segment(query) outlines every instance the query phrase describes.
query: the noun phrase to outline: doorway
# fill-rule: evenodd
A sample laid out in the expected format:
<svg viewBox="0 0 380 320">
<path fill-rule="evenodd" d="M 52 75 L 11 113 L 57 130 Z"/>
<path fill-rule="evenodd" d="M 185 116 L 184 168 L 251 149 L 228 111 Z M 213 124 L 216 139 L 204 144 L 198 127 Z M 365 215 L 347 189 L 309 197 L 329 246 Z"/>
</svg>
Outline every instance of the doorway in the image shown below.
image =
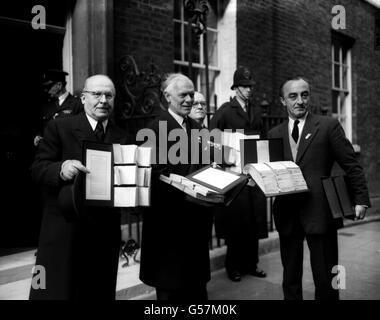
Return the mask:
<svg viewBox="0 0 380 320">
<path fill-rule="evenodd" d="M 1 193 L 0 200 L 2 205 L 0 223 L 0 252 L 9 252 L 9 249 L 32 248 L 37 246 L 42 214 L 42 209 L 39 190 L 31 180 L 29 172 L 29 168 L 34 158 L 36 150 L 32 142 L 40 124 L 40 110 L 44 98 L 42 93 L 41 82 L 42 74 L 45 69 L 62 69 L 62 51 L 64 32 L 65 10 L 58 11 L 55 7 L 56 18 L 47 16 L 47 24 L 54 24 L 58 27 L 36 30 L 32 29 L 29 21 L 25 19 L 26 12 L 31 16 L 32 0 L 25 4 L 17 3 L 17 10 L 10 8 L 6 16 L 0 17 L 0 38 L 3 45 L 0 55 L 1 84 L 2 92 L 2 112 L 0 129 L 1 145 L 1 168 L 3 172 Z M 47 7 L 46 12 L 54 12 Z"/>
</svg>

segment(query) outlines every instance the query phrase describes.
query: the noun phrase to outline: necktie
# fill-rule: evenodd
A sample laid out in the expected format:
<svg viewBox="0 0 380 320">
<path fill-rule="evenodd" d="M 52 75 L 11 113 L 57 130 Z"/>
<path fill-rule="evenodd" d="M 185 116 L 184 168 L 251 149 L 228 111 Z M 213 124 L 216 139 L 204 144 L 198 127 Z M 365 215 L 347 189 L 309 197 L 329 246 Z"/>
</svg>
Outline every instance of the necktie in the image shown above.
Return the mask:
<svg viewBox="0 0 380 320">
<path fill-rule="evenodd" d="M 246 110 L 249 121 L 250 123 L 251 119 L 251 111 L 250 113 L 251 109 L 250 111 L 250 105 L 247 103 L 245 106 L 245 110 Z"/>
<path fill-rule="evenodd" d="M 103 142 L 104 140 L 105 134 L 104 129 L 102 123 L 103 122 L 98 121 L 94 132 L 95 132 L 95 136 L 97 137 L 97 140 Z"/>
<path fill-rule="evenodd" d="M 299 137 L 299 129 L 298 127 L 299 121 L 298 119 L 294 121 L 294 126 L 292 131 L 292 135 L 293 139 L 297 144 Z"/>
<path fill-rule="evenodd" d="M 183 125 L 186 129 L 187 134 L 190 135 L 191 133 L 191 129 L 188 118 L 186 116 L 183 121 Z"/>
</svg>

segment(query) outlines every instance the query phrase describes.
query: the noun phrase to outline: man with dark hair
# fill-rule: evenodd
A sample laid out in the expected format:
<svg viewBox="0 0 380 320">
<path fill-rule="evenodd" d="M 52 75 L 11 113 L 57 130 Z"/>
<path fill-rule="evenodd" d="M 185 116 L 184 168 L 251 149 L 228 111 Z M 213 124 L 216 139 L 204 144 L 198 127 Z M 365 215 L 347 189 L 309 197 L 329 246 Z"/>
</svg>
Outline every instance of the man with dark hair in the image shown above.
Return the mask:
<svg viewBox="0 0 380 320">
<path fill-rule="evenodd" d="M 203 301 L 208 299 L 206 284 L 210 279 L 209 240 L 212 221 L 212 211 L 189 200 L 183 192 L 159 180 L 161 174 L 168 176 L 172 173 L 185 176 L 198 169 L 202 165 L 196 164 L 191 164 L 191 146 L 188 146 L 188 152 L 185 157 L 187 161 L 182 161 L 182 156 L 179 163 L 172 163 L 169 151 L 173 145 L 181 143 L 168 138 L 174 129 L 185 135 L 189 141 L 191 129 L 202 129 L 195 121 L 188 116 L 192 107 L 194 98 L 194 85 L 189 78 L 181 74 L 171 74 L 164 83 L 163 87 L 165 99 L 168 103 L 168 110 L 163 112 L 149 127 L 155 132 L 157 141 L 156 152 L 156 160 L 160 160 L 159 153 L 169 155 L 169 163 L 159 163 L 153 166 L 152 179 L 152 205 L 144 211 L 141 249 L 140 278 L 146 284 L 155 287 L 158 300 L 180 301 L 197 300 Z M 161 126 L 167 126 L 167 132 L 161 131 Z M 158 144 L 158 140 L 167 142 L 166 148 L 163 143 Z"/>
<path fill-rule="evenodd" d="M 66 89 L 66 80 L 67 72 L 59 70 L 47 70 L 43 75 L 43 80 L 42 85 L 49 101 L 41 107 L 41 122 L 39 126 L 38 132 L 34 140 L 34 145 L 37 146 L 42 138 L 47 124 L 50 120 L 75 115 L 83 111 L 83 106 L 79 98 L 70 94 Z"/>
<path fill-rule="evenodd" d="M 335 161 L 339 164 L 346 174 L 353 193 L 353 198 L 355 205 L 355 212 L 357 219 L 363 219 L 367 208 L 370 204 L 365 177 L 362 168 L 356 159 L 352 145 L 346 138 L 343 129 L 337 120 L 330 117 L 314 115 L 309 111 L 310 93 L 310 84 L 302 77 L 286 80 L 281 86 L 280 91 L 282 105 L 287 108 L 288 120 L 271 130 L 268 134 L 269 138 L 279 138 L 283 140 L 285 160 L 293 161 L 300 167 L 310 192 L 275 197 L 274 206 L 274 216 L 276 227 L 280 237 L 280 248 L 283 267 L 283 290 L 285 299 L 302 299 L 303 245 L 305 237 L 310 251 L 310 260 L 315 287 L 315 299 L 339 299 L 339 293 L 337 289 L 332 287 L 333 267 L 338 265 L 338 251 L 337 228 L 343 225 L 341 219 L 333 219 L 323 188 L 321 178 L 325 176 L 330 176 L 333 165 Z"/>
<path fill-rule="evenodd" d="M 36 262 L 36 266 L 45 268 L 46 284 L 44 288 L 35 286 L 36 279 L 32 279 L 30 299 L 37 300 L 81 300 L 85 299 L 94 300 L 114 300 L 115 296 L 121 234 L 120 225 L 120 212 L 117 208 L 95 207 L 83 207 L 78 196 L 82 190 L 78 185 L 78 174 L 84 175 L 89 172 L 82 163 L 82 149 L 84 140 L 112 143 L 131 143 L 125 132 L 115 126 L 110 118 L 114 107 L 115 87 L 110 78 L 104 75 L 95 75 L 86 80 L 81 99 L 84 106 L 84 112 L 70 118 L 64 118 L 49 122 L 45 131 L 44 137 L 37 150 L 31 173 L 35 182 L 43 188 L 44 210 Z M 38 279 L 38 273 L 33 276 Z"/>
<path fill-rule="evenodd" d="M 221 208 L 217 208 L 215 220 L 217 237 L 226 238 L 227 249 L 225 266 L 229 279 L 233 281 L 240 281 L 243 274 L 248 274 L 259 277 L 266 277 L 266 273 L 257 266 L 259 260 L 258 253 L 258 248 L 259 238 L 267 238 L 266 208 L 266 199 L 258 187 L 246 186 L 229 207 Z M 244 134 L 263 134 L 263 127 L 261 113 L 250 102 L 254 82 L 250 71 L 245 67 L 239 67 L 234 74 L 233 84 L 231 89 L 236 91 L 236 96 L 229 102 L 224 103 L 215 113 L 210 122 L 209 130 L 217 128 L 221 130 L 230 129 L 234 131 L 239 129 L 244 130 Z"/>
</svg>

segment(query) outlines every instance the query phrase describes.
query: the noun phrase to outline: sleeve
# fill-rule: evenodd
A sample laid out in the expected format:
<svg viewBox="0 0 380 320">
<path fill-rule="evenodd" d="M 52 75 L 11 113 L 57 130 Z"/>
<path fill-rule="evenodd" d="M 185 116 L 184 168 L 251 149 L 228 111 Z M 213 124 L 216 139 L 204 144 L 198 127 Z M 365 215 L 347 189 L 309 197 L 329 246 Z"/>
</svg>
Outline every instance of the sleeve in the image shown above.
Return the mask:
<svg viewBox="0 0 380 320">
<path fill-rule="evenodd" d="M 62 145 L 58 134 L 57 125 L 57 121 L 50 121 L 45 131 L 44 136 L 39 145 L 36 154 L 35 159 L 31 166 L 30 170 L 32 178 L 37 184 L 41 185 L 45 185 L 54 187 L 58 187 L 61 182 L 60 176 L 59 176 L 61 168 L 62 163 L 61 156 Z"/>
<path fill-rule="evenodd" d="M 357 159 L 353 148 L 350 142 L 346 137 L 343 129 L 338 121 L 334 118 L 329 129 L 329 137 L 332 151 L 337 162 L 346 173 L 354 198 L 355 204 L 358 204 L 370 206 L 369 194 L 368 191 L 367 184 L 363 170 Z"/>
</svg>

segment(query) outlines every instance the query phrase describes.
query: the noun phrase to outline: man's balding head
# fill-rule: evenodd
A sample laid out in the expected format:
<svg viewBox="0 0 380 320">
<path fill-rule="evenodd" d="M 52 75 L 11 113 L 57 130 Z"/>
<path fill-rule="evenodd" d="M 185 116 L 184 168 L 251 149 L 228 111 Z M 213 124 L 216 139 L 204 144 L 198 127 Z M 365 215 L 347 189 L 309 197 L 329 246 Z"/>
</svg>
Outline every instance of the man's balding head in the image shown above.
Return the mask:
<svg viewBox="0 0 380 320">
<path fill-rule="evenodd" d="M 98 121 L 103 121 L 109 118 L 113 110 L 114 104 L 115 91 L 115 87 L 112 81 L 108 76 L 104 75 L 95 75 L 86 79 L 83 90 L 81 98 L 85 111 L 89 116 Z"/>
</svg>

